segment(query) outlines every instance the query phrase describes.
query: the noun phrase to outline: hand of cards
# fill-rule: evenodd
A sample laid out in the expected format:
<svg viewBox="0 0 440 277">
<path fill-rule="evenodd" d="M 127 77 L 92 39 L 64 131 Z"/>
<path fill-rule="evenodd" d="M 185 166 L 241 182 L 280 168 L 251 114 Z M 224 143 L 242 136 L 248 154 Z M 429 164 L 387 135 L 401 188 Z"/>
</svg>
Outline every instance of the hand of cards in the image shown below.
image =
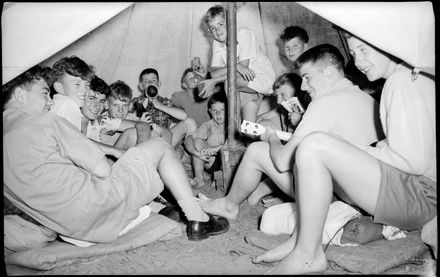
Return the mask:
<svg viewBox="0 0 440 277">
<path fill-rule="evenodd" d="M 265 132 L 265 127 L 259 124 L 255 123 L 245 120 L 244 119 L 240 127 L 240 131 L 243 133 L 248 134 L 259 136 Z M 287 141 L 291 138 L 292 134 L 292 133 L 282 131 L 278 130 L 275 130 L 276 133 L 280 140 Z"/>
<path fill-rule="evenodd" d="M 292 97 L 282 102 L 281 104 L 289 113 L 294 112 L 298 113 L 302 113 L 305 111 L 301 104 L 300 103 L 297 97 Z"/>
</svg>

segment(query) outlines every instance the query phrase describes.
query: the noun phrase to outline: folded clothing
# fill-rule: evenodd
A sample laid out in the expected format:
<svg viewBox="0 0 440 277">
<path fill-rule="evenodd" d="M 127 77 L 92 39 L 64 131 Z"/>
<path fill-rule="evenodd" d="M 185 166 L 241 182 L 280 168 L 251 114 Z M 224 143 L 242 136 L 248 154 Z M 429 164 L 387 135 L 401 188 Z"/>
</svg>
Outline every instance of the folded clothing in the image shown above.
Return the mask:
<svg viewBox="0 0 440 277">
<path fill-rule="evenodd" d="M 290 202 L 272 206 L 263 213 L 260 225 L 260 230 L 268 234 L 274 235 L 283 234 L 292 234 L 296 228 L 297 216 L 297 208 L 295 203 Z M 361 216 L 360 212 L 349 205 L 341 201 L 336 201 L 330 204 L 323 232 L 322 243 L 326 244 L 330 242 L 335 245 L 342 245 L 346 246 L 355 244 L 347 243 L 341 244 L 341 238 L 343 230 L 343 226 L 350 220 Z"/>
</svg>

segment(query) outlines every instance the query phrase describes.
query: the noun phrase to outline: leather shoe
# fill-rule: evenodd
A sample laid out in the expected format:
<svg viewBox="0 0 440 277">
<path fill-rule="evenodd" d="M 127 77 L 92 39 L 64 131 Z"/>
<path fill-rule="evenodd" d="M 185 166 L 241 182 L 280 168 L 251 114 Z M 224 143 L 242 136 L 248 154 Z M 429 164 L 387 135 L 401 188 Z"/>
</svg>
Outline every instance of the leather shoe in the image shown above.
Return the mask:
<svg viewBox="0 0 440 277">
<path fill-rule="evenodd" d="M 208 214 L 210 220 L 206 222 L 194 221 L 188 221 L 187 228 L 187 233 L 189 240 L 196 241 L 205 239 L 212 235 L 216 235 L 224 233 L 229 229 L 229 223 L 227 219 L 223 217 L 214 215 Z"/>
</svg>

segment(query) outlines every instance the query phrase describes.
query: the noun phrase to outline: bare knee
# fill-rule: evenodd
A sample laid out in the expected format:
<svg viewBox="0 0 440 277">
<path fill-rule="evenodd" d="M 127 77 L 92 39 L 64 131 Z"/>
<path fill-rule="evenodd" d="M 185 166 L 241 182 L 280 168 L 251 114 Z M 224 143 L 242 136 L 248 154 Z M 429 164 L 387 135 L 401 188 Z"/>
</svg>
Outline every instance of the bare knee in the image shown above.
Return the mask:
<svg viewBox="0 0 440 277">
<path fill-rule="evenodd" d="M 195 131 L 197 129 L 197 125 L 196 121 L 192 118 L 190 117 L 188 117 L 183 121 L 185 126 L 186 126 L 186 133 L 190 133 Z"/>
<path fill-rule="evenodd" d="M 142 143 L 137 146 L 138 147 L 146 148 L 150 149 L 151 152 L 156 152 L 173 151 L 173 149 L 165 140 L 160 137 L 153 137 Z"/>
<path fill-rule="evenodd" d="M 312 157 L 323 157 L 329 148 L 332 137 L 328 134 L 323 132 L 313 132 L 308 135 L 304 137 L 298 146 L 296 152 L 295 157 L 295 161 L 299 162 L 304 158 L 308 159 Z"/>
<path fill-rule="evenodd" d="M 264 154 L 269 153 L 269 145 L 267 142 L 257 141 L 259 142 L 254 142 L 250 144 L 247 148 L 245 153 L 243 157 L 243 160 L 249 161 L 250 160 L 254 162 L 258 162 L 259 160 L 264 159 L 266 155 Z"/>
</svg>

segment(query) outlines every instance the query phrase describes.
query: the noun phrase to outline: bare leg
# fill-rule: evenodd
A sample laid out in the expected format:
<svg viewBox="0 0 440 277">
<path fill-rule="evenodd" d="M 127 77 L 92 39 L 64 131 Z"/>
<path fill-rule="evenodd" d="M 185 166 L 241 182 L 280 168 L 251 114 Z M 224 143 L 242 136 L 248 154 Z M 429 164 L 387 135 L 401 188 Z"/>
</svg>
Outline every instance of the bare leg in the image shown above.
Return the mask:
<svg viewBox="0 0 440 277">
<path fill-rule="evenodd" d="M 195 199 L 184 168 L 177 154 L 171 146 L 161 138 L 156 137 L 148 140 L 136 146 L 146 151 L 151 158 L 164 184 L 170 191 L 177 201 L 190 199 L 194 198 Z M 209 217 L 198 205 L 192 205 L 192 210 L 189 211 L 193 214 L 189 214 L 184 210 L 185 214 L 189 220 L 193 220 L 197 218 L 201 221 L 207 221 Z"/>
<path fill-rule="evenodd" d="M 273 187 L 276 186 L 271 179 L 267 178 L 266 178 L 259 183 L 257 188 L 249 195 L 248 199 L 248 203 L 252 206 L 254 206 L 258 204 L 261 198 L 275 191 L 277 189 Z"/>
<path fill-rule="evenodd" d="M 172 138 L 172 145 L 173 147 L 180 143 L 185 136 L 185 135 L 193 132 L 197 129 L 197 125 L 194 119 L 190 118 L 188 118 L 178 123 L 174 126 L 171 128 Z"/>
<path fill-rule="evenodd" d="M 241 107 L 242 119 L 245 120 L 252 122 L 256 122 L 257 118 L 258 108 L 259 110 L 259 105 L 256 103 L 252 101 Z"/>
<path fill-rule="evenodd" d="M 299 222 L 298 239 L 294 248 L 279 264 L 267 273 L 274 274 L 301 274 L 324 271 L 327 267 L 327 261 L 321 245 L 323 228 L 332 196 L 333 186 L 332 179 L 334 179 L 353 201 L 370 214 L 374 213 L 380 184 L 380 169 L 376 159 L 350 144 L 344 141 L 324 133 L 313 133 L 304 138 L 298 147 L 296 154 L 297 194 L 297 200 L 299 215 Z"/>
<path fill-rule="evenodd" d="M 193 182 L 195 182 L 197 189 L 205 185 L 203 175 L 205 165 L 205 161 L 202 160 L 195 156 L 192 156 L 192 162 L 193 166 L 194 176 Z M 209 145 L 204 141 L 199 140 L 195 140 L 194 143 L 194 147 L 199 151 Z"/>
<path fill-rule="evenodd" d="M 192 156 L 193 166 L 194 173 L 194 177 L 193 181 L 195 181 L 197 189 L 198 188 L 204 186 L 204 180 L 203 176 L 204 166 L 205 162 L 197 157 L 196 156 Z"/>
<path fill-rule="evenodd" d="M 226 197 L 207 201 L 202 206 L 205 211 L 211 213 L 223 216 L 234 220 L 238 215 L 239 205 L 258 187 L 263 173 L 267 174 L 284 192 L 293 197 L 293 189 L 291 184 L 293 183 L 293 176 L 291 172 L 280 173 L 274 166 L 270 158 L 269 151 L 269 144 L 265 142 L 255 142 L 250 145 L 246 151 L 238 168 L 230 190 Z"/>
</svg>

